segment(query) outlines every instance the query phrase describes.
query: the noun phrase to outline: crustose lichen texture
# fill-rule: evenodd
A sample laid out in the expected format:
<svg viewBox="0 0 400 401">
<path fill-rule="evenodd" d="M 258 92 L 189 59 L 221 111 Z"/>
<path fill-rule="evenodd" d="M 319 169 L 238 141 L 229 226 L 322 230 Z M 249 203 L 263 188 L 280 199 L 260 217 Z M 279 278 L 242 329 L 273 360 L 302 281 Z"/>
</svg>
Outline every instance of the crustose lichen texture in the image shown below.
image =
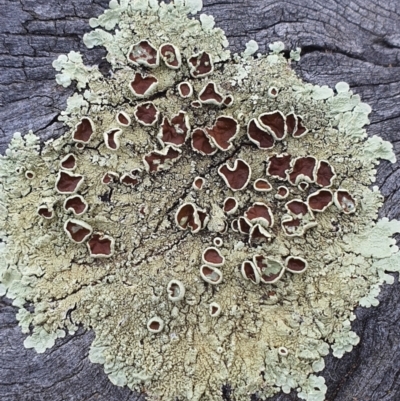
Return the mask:
<svg viewBox="0 0 400 401">
<path fill-rule="evenodd" d="M 87 47 L 105 46 L 112 73 L 105 78 L 96 66 L 86 67 L 79 53 L 59 57 L 54 63 L 58 83 L 66 87 L 75 81 L 77 88 L 61 117 L 67 129 L 66 134 L 43 145 L 35 134 L 16 134 L 0 162 L 0 293 L 9 296 L 19 308 L 18 319 L 23 332 L 29 334 L 24 345 L 43 353 L 59 337 L 76 332 L 78 325 L 94 330 L 96 337 L 90 351 L 90 360 L 102 364 L 112 383 L 145 392 L 151 400 L 222 400 L 222 386 L 229 385 L 235 400 L 248 400 L 253 393 L 264 399 L 279 391 L 297 390 L 300 398 L 311 401 L 323 401 L 326 388 L 321 372 L 330 347 L 338 358 L 359 342 L 351 327 L 354 306 L 376 306 L 380 284 L 393 281 L 387 271 L 399 271 L 400 257 L 392 235 L 400 231 L 400 222 L 376 218 L 383 197 L 373 184 L 379 157 L 395 162 L 391 145 L 375 136 L 367 139 L 365 128 L 370 108 L 342 82 L 333 89 L 303 83 L 290 68 L 290 63 L 299 59 L 299 48 L 284 57 L 282 43 L 271 44 L 269 55 L 256 54 L 258 45 L 252 40 L 241 55 L 230 55 L 223 31 L 215 27 L 212 16 L 189 17 L 201 10 L 201 0 L 178 0 L 167 5 L 156 0 L 111 0 L 109 10 L 90 22 L 94 30 L 83 38 Z"/>
</svg>

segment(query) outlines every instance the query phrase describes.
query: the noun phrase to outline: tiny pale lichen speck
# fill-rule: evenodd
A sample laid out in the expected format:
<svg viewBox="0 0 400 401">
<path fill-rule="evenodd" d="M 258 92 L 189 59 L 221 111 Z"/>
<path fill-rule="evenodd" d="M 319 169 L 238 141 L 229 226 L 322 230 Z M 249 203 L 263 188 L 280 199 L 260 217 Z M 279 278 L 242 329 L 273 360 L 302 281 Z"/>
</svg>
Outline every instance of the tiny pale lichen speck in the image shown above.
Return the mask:
<svg viewBox="0 0 400 401">
<path fill-rule="evenodd" d="M 391 145 L 377 137 L 365 138 L 370 108 L 342 82 L 333 89 L 303 83 L 289 67 L 280 42 L 270 45 L 270 54 L 253 56 L 259 46 L 252 40 L 242 54 L 231 57 L 223 31 L 215 27 L 213 18 L 202 13 L 199 20 L 187 17 L 201 9 L 201 0 L 176 0 L 168 5 L 154 0 L 111 0 L 109 10 L 89 23 L 95 30 L 83 37 L 87 47 L 105 46 L 113 74 L 104 78 L 97 67 L 86 67 L 80 54 L 73 52 L 54 61 L 57 82 L 65 87 L 76 81 L 77 89 L 60 118 L 68 129 L 64 136 L 47 142 L 41 150 L 38 136 L 15 134 L 5 155 L 0 158 L 0 293 L 14 300 L 23 332 L 29 334 L 24 345 L 43 353 L 57 338 L 76 331 L 79 324 L 97 334 L 88 356 L 93 363 L 101 363 L 114 384 L 138 390 L 144 386 L 150 400 L 221 400 L 223 385 L 233 388 L 236 400 L 249 400 L 252 393 L 264 399 L 281 390 L 288 394 L 294 388 L 304 400 L 323 401 L 326 388 L 323 378 L 314 374 L 322 370 L 330 347 L 338 358 L 360 341 L 351 328 L 352 310 L 358 305 L 376 305 L 380 285 L 392 279 L 385 271 L 399 271 L 399 253 L 392 236 L 400 230 L 400 221 L 375 220 L 383 199 L 377 188 L 370 189 L 379 157 L 395 162 Z M 293 61 L 300 59 L 298 48 L 290 53 Z"/>
</svg>

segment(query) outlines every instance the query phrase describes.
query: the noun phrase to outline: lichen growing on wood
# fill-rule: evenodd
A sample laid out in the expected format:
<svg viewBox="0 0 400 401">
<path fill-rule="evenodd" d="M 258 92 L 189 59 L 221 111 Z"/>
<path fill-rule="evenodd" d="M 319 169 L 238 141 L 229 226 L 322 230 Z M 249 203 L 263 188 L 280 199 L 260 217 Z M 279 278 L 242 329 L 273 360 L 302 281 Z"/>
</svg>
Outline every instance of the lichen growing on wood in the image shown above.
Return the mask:
<svg viewBox="0 0 400 401">
<path fill-rule="evenodd" d="M 383 198 L 373 183 L 378 157 L 395 161 L 391 145 L 377 137 L 365 138 L 370 108 L 342 82 L 333 89 L 303 83 L 290 68 L 291 61 L 299 58 L 298 48 L 288 61 L 282 54 L 282 43 L 271 44 L 269 55 L 254 54 L 259 48 L 252 40 L 242 55 L 230 55 L 224 33 L 214 26 L 213 18 L 202 13 L 198 19 L 187 17 L 201 10 L 200 0 L 176 0 L 174 4 L 160 4 L 155 0 L 111 0 L 109 10 L 89 23 L 95 30 L 83 38 L 88 47 L 104 45 L 113 72 L 105 78 L 96 66 L 86 68 L 80 55 L 73 52 L 54 61 L 58 83 L 66 87 L 75 81 L 78 87 L 61 116 L 67 130 L 66 134 L 41 146 L 38 136 L 16 134 L 0 162 L 0 288 L 19 308 L 18 319 L 23 332 L 29 334 L 24 345 L 43 353 L 59 337 L 74 333 L 79 325 L 96 332 L 89 356 L 92 362 L 101 363 L 114 384 L 146 392 L 152 400 L 221 400 L 223 386 L 230 386 L 237 400 L 247 400 L 255 393 L 262 398 L 296 389 L 303 400 L 323 401 L 326 388 L 323 377 L 314 374 L 324 369 L 324 356 L 331 350 L 339 358 L 360 341 L 351 328 L 355 306 L 376 306 L 380 284 L 393 281 L 386 271 L 399 271 L 399 253 L 392 236 L 400 230 L 399 221 L 376 220 Z"/>
</svg>

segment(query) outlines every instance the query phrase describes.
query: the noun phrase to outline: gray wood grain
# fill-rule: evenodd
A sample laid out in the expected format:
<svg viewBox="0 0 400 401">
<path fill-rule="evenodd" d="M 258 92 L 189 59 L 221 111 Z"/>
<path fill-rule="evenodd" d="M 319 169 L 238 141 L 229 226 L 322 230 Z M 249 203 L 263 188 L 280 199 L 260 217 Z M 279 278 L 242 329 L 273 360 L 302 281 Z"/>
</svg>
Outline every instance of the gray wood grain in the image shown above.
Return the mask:
<svg viewBox="0 0 400 401">
<path fill-rule="evenodd" d="M 268 43 L 281 39 L 290 48 L 303 47 L 302 59 L 295 69 L 308 82 L 333 86 L 337 81 L 345 81 L 373 107 L 369 134 L 378 134 L 393 143 L 399 159 L 400 151 L 400 0 L 394 0 L 248 0 L 204 0 L 206 12 L 214 16 L 218 26 L 224 29 L 231 43 L 232 51 L 241 52 L 248 40 L 255 39 L 264 52 Z M 107 66 L 102 60 L 104 53 L 99 49 L 87 50 L 82 43 L 82 35 L 89 30 L 88 19 L 101 13 L 108 4 L 108 0 L 0 0 L 0 151 L 4 151 L 13 132 L 32 129 L 44 139 L 63 134 L 62 126 L 56 121 L 73 89 L 66 90 L 56 85 L 51 64 L 58 55 L 73 50 L 83 52 L 87 64 L 100 63 L 106 71 Z M 41 355 L 23 348 L 24 335 L 20 331 L 15 318 L 16 309 L 4 297 L 0 304 L 0 399 L 10 401 L 132 401 L 142 398 L 126 388 L 115 387 L 109 382 L 100 365 L 90 364 L 86 356 L 94 333 L 80 331 L 74 336 L 59 340 L 54 348 Z M 327 401 L 400 401 L 400 287 L 397 276 L 395 285 L 382 287 L 379 307 L 370 309 L 358 308 L 353 328 L 361 338 L 360 345 L 340 360 L 327 356 L 324 374 L 328 387 Z M 383 162 L 378 169 L 378 183 L 387 201 L 380 214 L 393 218 L 400 218 L 400 165 Z M 296 394 L 287 395 L 281 394 L 274 397 L 275 401 L 298 401 Z M 228 400 L 234 400 L 234 393 L 225 388 L 224 394 Z"/>
</svg>

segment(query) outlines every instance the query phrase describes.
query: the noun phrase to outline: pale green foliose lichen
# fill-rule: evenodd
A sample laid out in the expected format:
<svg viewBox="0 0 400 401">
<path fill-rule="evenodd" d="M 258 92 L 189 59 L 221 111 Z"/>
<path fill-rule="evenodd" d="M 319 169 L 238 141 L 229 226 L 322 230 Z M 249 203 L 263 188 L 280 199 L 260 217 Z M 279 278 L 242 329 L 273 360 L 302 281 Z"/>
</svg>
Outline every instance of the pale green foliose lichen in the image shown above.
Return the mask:
<svg viewBox="0 0 400 401">
<path fill-rule="evenodd" d="M 360 341 L 350 324 L 355 306 L 376 306 L 380 285 L 394 281 L 387 272 L 399 271 L 400 258 L 392 235 L 400 231 L 400 222 L 376 218 L 383 199 L 377 187 L 371 188 L 378 158 L 396 161 L 390 144 L 375 136 L 366 140 L 369 108 L 342 82 L 333 89 L 301 82 L 282 54 L 284 43 L 270 44 L 270 54 L 253 56 L 259 46 L 251 40 L 242 54 L 231 57 L 223 31 L 214 27 L 214 19 L 202 13 L 198 19 L 187 16 L 201 11 L 201 0 L 180 0 L 167 5 L 154 0 L 111 0 L 109 10 L 89 23 L 95 30 L 84 37 L 87 47 L 105 46 L 112 73 L 104 78 L 97 66 L 85 67 L 81 55 L 73 52 L 54 61 L 58 83 L 66 87 L 74 81 L 78 87 L 61 116 L 67 129 L 66 134 L 41 146 L 38 136 L 16 134 L 0 162 L 0 294 L 6 294 L 20 309 L 17 316 L 23 332 L 29 334 L 24 345 L 42 352 L 53 346 L 58 337 L 74 333 L 79 325 L 96 332 L 89 356 L 91 362 L 102 363 L 113 384 L 143 391 L 153 400 L 222 400 L 222 386 L 231 386 L 237 400 L 247 400 L 254 392 L 263 400 L 281 390 L 288 393 L 295 388 L 302 400 L 323 401 L 326 388 L 321 372 L 330 347 L 338 358 Z M 298 48 L 291 52 L 291 60 L 299 60 Z"/>
</svg>

